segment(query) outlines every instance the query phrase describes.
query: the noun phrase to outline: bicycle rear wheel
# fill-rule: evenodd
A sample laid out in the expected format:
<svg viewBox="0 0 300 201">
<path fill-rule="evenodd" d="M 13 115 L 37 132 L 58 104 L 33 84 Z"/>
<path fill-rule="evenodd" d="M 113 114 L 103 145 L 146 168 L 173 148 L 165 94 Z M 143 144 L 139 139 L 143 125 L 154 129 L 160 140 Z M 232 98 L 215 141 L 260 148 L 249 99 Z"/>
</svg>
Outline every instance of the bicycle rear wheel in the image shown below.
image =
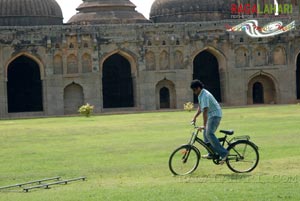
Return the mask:
<svg viewBox="0 0 300 201">
<path fill-rule="evenodd" d="M 259 155 L 258 151 L 257 146 L 252 143 L 253 142 L 245 141 L 238 141 L 230 145 L 228 149 L 229 153 L 228 158 L 226 162 L 228 167 L 234 172 L 239 173 L 243 173 L 250 172 L 255 169 L 259 161 Z"/>
<path fill-rule="evenodd" d="M 195 147 L 191 145 L 183 145 L 175 150 L 171 155 L 169 159 L 169 168 L 171 172 L 175 175 L 186 175 L 191 173 L 196 170 L 198 166 L 200 158 L 200 151 Z"/>
</svg>

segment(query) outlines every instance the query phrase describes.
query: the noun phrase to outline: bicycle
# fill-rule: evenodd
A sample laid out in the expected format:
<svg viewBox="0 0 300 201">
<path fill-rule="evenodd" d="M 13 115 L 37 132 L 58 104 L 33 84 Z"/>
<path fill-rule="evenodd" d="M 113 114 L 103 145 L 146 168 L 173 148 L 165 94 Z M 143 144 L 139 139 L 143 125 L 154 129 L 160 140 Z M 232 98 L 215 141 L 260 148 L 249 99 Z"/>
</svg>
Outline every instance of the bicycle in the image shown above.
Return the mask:
<svg viewBox="0 0 300 201">
<path fill-rule="evenodd" d="M 249 136 L 244 136 L 234 137 L 227 141 L 228 136 L 234 134 L 234 130 L 220 130 L 221 134 L 222 133 L 226 135 L 224 137 L 218 138 L 222 146 L 224 147 L 226 143 L 229 154 L 226 160 L 226 164 L 230 170 L 236 173 L 245 173 L 253 171 L 257 166 L 259 161 L 259 157 L 258 146 L 251 142 Z M 193 122 L 194 130 L 188 144 L 183 145 L 174 150 L 169 159 L 169 168 L 171 172 L 175 175 L 186 175 L 194 172 L 197 168 L 201 159 L 201 155 L 200 150 L 193 143 L 197 142 L 206 149 L 208 153 L 212 156 L 212 160 L 214 164 L 219 165 L 221 160 L 219 155 L 212 150 L 209 143 L 205 143 L 202 139 L 198 138 L 199 128 Z"/>
</svg>

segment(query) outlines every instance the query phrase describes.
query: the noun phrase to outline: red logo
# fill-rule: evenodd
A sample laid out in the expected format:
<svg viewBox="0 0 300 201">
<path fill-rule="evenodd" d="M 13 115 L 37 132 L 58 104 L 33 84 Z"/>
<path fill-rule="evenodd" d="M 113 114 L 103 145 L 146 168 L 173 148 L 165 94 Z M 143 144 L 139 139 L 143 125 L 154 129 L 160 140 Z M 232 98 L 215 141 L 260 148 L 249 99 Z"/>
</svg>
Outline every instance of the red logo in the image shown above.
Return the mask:
<svg viewBox="0 0 300 201">
<path fill-rule="evenodd" d="M 241 4 L 239 5 L 237 4 L 232 4 L 231 7 L 231 14 L 244 14 L 246 15 L 257 14 L 257 6 L 256 4 L 250 5 L 252 4 L 243 4 L 245 5 Z"/>
</svg>

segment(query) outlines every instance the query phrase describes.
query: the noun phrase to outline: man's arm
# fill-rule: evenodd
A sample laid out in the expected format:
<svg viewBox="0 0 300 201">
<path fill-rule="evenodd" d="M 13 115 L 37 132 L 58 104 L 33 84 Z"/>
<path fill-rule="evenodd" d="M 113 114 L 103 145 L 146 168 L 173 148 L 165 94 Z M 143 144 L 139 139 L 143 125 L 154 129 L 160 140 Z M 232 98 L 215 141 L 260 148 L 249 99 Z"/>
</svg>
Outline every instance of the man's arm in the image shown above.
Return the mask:
<svg viewBox="0 0 300 201">
<path fill-rule="evenodd" d="M 194 122 L 196 122 L 197 117 L 201 114 L 201 110 L 199 106 L 198 105 L 198 109 L 192 120 Z"/>
<path fill-rule="evenodd" d="M 204 108 L 203 115 L 203 124 L 204 128 L 206 128 L 208 116 L 208 108 L 206 108 L 208 107 Z"/>
</svg>

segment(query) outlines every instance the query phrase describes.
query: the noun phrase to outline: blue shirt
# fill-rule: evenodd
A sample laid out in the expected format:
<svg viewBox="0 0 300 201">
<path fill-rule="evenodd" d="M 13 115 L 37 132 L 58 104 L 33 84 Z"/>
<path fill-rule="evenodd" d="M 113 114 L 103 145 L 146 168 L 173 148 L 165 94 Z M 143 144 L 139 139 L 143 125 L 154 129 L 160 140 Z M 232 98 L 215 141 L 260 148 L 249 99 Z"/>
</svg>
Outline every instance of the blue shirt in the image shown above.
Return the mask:
<svg viewBox="0 0 300 201">
<path fill-rule="evenodd" d="M 222 117 L 222 112 L 221 108 L 219 104 L 212 94 L 208 91 L 206 89 L 202 89 L 200 95 L 198 96 L 199 106 L 199 107 L 201 110 L 202 113 L 204 110 L 204 108 L 208 108 L 208 118 L 213 117 Z"/>
</svg>

